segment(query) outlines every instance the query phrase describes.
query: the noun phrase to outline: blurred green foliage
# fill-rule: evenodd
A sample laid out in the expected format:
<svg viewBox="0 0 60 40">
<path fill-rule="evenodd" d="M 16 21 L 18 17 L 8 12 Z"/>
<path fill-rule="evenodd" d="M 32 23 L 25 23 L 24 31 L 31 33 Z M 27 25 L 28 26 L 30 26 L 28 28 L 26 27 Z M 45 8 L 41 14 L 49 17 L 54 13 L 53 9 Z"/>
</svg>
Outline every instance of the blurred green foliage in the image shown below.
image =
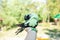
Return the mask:
<svg viewBox="0 0 60 40">
<path fill-rule="evenodd" d="M 58 40 L 60 37 L 60 30 L 56 29 L 45 29 L 49 32 L 46 32 L 47 35 L 49 35 L 51 40 L 55 39 L 56 40 Z M 52 38 L 53 38 L 54 39 L 52 39 Z"/>
<path fill-rule="evenodd" d="M 24 15 L 28 13 L 32 13 L 33 12 L 38 14 L 39 18 L 39 20 L 45 20 L 46 22 L 47 17 L 50 16 L 53 18 L 56 14 L 57 13 L 59 13 L 60 11 L 60 6 L 59 2 L 60 0 L 58 1 L 59 0 L 54 1 L 56 0 L 47 0 L 47 3 L 45 4 L 38 2 L 32 2 L 32 0 L 22 0 L 24 1 L 20 0 L 12 0 L 14 1 L 10 0 L 12 1 L 8 0 L 0 0 L 1 1 L 0 4 L 0 17 L 3 18 L 3 25 L 6 25 L 7 28 L 10 28 L 16 24 L 24 22 Z M 44 10 L 44 11 L 43 12 L 43 10 Z"/>
</svg>

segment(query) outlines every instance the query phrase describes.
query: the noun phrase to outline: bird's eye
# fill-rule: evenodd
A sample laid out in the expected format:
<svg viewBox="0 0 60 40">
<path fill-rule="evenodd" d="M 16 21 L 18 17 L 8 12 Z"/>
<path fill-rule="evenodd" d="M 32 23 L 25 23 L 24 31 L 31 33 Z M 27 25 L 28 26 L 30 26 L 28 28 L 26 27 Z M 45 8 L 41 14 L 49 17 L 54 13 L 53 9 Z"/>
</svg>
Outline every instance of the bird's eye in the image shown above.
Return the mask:
<svg viewBox="0 0 60 40">
<path fill-rule="evenodd" d="M 28 15 L 24 17 L 25 20 L 29 20 L 30 18 L 30 16 Z"/>
</svg>

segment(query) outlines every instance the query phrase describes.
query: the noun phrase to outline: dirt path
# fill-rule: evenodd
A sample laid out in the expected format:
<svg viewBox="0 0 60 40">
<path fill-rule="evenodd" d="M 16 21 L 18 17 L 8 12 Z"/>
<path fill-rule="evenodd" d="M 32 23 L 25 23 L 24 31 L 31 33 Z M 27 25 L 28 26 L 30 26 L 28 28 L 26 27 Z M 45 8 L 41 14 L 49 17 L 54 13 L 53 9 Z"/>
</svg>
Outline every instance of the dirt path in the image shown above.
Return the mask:
<svg viewBox="0 0 60 40">
<path fill-rule="evenodd" d="M 12 29 L 8 31 L 1 31 L 0 34 L 0 40 L 21 40 L 25 39 L 26 35 L 27 35 L 26 31 L 24 31 L 20 33 L 17 35 L 15 35 L 15 31 L 19 28 L 15 28 L 13 29 Z M 43 35 L 45 35 L 45 30 L 43 29 L 49 28 L 50 29 L 55 28 L 55 26 L 47 27 L 46 26 L 42 26 L 43 24 L 42 25 L 38 25 L 37 28 L 38 31 L 37 36 L 38 37 L 42 36 L 42 38 L 44 36 L 45 38 L 46 36 Z"/>
</svg>

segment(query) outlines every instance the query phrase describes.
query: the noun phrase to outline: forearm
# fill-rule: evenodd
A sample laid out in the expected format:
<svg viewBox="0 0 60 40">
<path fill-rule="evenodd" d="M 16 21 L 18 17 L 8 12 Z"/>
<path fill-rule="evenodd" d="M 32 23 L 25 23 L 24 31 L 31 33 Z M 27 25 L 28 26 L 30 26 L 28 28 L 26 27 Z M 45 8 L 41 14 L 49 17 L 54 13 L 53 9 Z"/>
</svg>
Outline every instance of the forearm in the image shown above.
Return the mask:
<svg viewBox="0 0 60 40">
<path fill-rule="evenodd" d="M 31 29 L 30 27 L 27 32 L 27 36 L 26 36 L 25 40 L 36 40 L 37 32 L 36 31 Z"/>
</svg>

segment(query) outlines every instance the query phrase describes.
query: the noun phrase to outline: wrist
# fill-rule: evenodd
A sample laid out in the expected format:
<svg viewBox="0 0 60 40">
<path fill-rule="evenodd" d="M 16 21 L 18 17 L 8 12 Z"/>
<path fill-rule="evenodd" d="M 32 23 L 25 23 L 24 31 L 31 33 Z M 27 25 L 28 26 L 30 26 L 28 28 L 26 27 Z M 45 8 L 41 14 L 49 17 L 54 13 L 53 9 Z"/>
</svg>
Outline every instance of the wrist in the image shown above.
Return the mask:
<svg viewBox="0 0 60 40">
<path fill-rule="evenodd" d="M 30 32 L 30 31 L 34 31 L 37 32 L 37 29 L 35 28 L 29 27 L 25 29 L 25 31 Z"/>
</svg>

